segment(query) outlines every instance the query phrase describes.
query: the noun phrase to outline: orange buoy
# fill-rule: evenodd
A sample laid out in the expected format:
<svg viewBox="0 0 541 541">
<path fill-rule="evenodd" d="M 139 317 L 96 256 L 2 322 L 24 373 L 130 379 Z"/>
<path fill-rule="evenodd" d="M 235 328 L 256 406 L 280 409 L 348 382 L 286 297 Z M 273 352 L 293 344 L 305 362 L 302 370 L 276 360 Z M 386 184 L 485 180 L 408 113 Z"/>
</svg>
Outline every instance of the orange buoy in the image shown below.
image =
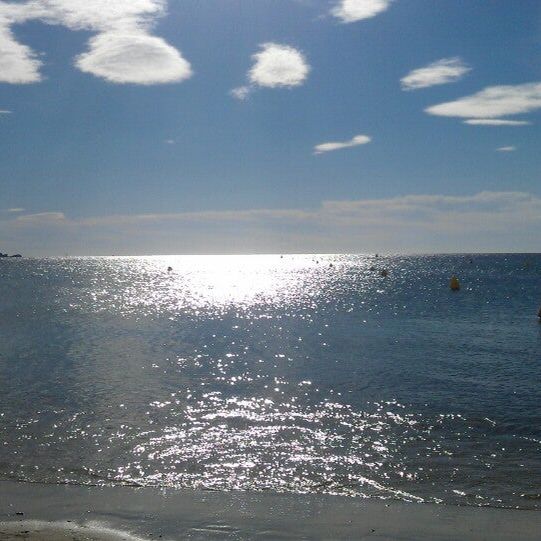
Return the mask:
<svg viewBox="0 0 541 541">
<path fill-rule="evenodd" d="M 459 291 L 460 289 L 460 283 L 458 279 L 454 274 L 451 278 L 450 283 L 450 289 L 453 291 Z"/>
</svg>

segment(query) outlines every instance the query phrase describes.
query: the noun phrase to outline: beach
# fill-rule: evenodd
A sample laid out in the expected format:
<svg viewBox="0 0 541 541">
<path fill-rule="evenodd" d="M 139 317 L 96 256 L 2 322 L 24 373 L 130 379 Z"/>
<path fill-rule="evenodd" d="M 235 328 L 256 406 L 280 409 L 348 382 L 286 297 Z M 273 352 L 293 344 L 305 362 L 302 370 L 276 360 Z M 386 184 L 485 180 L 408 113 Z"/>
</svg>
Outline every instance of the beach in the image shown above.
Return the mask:
<svg viewBox="0 0 541 541">
<path fill-rule="evenodd" d="M 70 540 L 117 540 L 161 539 L 166 540 L 197 539 L 354 539 L 376 541 L 408 541 L 418 540 L 451 541 L 504 541 L 508 540 L 537 541 L 541 530 L 541 513 L 534 511 L 401 503 L 322 495 L 296 495 L 290 494 L 200 491 L 122 487 L 89 487 L 33 484 L 2 481 L 0 485 L 0 541 L 21 539 L 57 541 Z"/>
</svg>

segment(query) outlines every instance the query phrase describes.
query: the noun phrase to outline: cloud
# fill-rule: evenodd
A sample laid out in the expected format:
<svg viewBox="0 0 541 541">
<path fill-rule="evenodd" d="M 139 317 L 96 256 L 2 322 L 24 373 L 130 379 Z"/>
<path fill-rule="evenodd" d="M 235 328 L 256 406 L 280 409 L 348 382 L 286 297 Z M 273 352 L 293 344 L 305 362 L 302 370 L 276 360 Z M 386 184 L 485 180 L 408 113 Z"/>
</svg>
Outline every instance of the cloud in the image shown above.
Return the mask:
<svg viewBox="0 0 541 541">
<path fill-rule="evenodd" d="M 441 59 L 421 68 L 414 70 L 401 79 L 401 85 L 403 90 L 412 90 L 456 82 L 472 69 L 458 57 Z"/>
<path fill-rule="evenodd" d="M 512 120 L 500 119 L 468 119 L 462 123 L 470 125 L 493 126 L 518 126 L 531 125 L 531 122 L 527 121 Z"/>
<path fill-rule="evenodd" d="M 17 42 L 9 28 L 2 20 L 2 4 L 0 4 L 0 82 L 15 84 L 26 84 L 39 82 L 42 79 L 39 70 L 42 64 L 35 53 L 27 46 Z"/>
<path fill-rule="evenodd" d="M 163 143 L 170 145 L 174 145 L 176 141 L 173 139 L 167 139 L 163 141 L 165 142 Z"/>
<path fill-rule="evenodd" d="M 23 208 L 18 207 L 16 208 L 9 208 L 5 210 L 5 212 L 12 213 L 17 213 L 25 211 L 25 209 Z"/>
<path fill-rule="evenodd" d="M 341 0 L 331 9 L 331 14 L 335 17 L 339 19 L 344 23 L 351 23 L 373 17 L 386 10 L 390 7 L 392 0 Z"/>
<path fill-rule="evenodd" d="M 364 135 L 357 135 L 348 141 L 342 142 L 331 142 L 323 143 L 319 144 L 314 147 L 314 154 L 319 154 L 340 149 L 349 148 L 361 145 L 368 144 L 372 140 L 370 136 Z"/>
<path fill-rule="evenodd" d="M 249 84 L 234 88 L 229 92 L 232 97 L 241 101 L 247 100 L 257 87 L 275 88 L 279 87 L 290 88 L 302 85 L 306 80 L 310 71 L 310 67 L 305 57 L 299 50 L 287 45 L 268 42 L 260 45 L 260 50 L 252 56 L 253 65 L 248 74 Z"/>
<path fill-rule="evenodd" d="M 536 249 L 541 217 L 541 197 L 523 192 L 481 192 L 476 194 L 459 196 L 439 195 L 407 195 L 393 198 L 325 201 L 317 208 L 258 209 L 105 216 L 70 219 L 60 212 L 43 213 L 8 219 L 0 219 L 0 236 L 5 251 L 20 252 L 71 254 L 209 253 L 322 252 L 353 252 L 394 251 L 398 252 L 439 251 L 532 251 Z"/>
<path fill-rule="evenodd" d="M 230 91 L 230 95 L 235 98 L 241 101 L 245 100 L 248 98 L 252 91 L 252 87 L 248 86 L 239 86 L 241 87 L 234 88 Z"/>
<path fill-rule="evenodd" d="M 90 50 L 76 58 L 76 65 L 81 71 L 93 74 L 114 83 L 131 83 L 145 85 L 179 82 L 191 77 L 192 73 L 191 66 L 180 54 L 175 48 L 167 44 L 163 39 L 142 33 L 135 32 L 122 34 L 118 32 L 106 32 L 98 35 L 90 40 Z"/>
<path fill-rule="evenodd" d="M 499 152 L 512 152 L 516 150 L 516 147 L 514 146 L 503 146 L 496 149 Z"/>
<path fill-rule="evenodd" d="M 526 84 L 488 87 L 477 93 L 454 101 L 447 102 L 429 107 L 425 111 L 430 114 L 441 116 L 474 119 L 496 119 L 503 116 L 526 113 L 541 109 L 541 82 Z"/>
<path fill-rule="evenodd" d="M 0 114 L 12 114 L 12 111 L 8 110 L 0 110 Z"/>
<path fill-rule="evenodd" d="M 86 30 L 96 34 L 89 41 L 89 49 L 75 59 L 75 64 L 80 70 L 114 83 L 129 83 L 146 85 L 179 82 L 192 76 L 191 65 L 182 56 L 180 52 L 160 38 L 151 35 L 151 29 L 157 18 L 165 14 L 166 0 L 77 0 L 33 0 L 15 4 L 0 1 L 0 81 L 11 83 L 31 83 L 41 81 L 39 70 L 41 63 L 31 49 L 15 40 L 10 29 L 12 25 L 37 20 L 54 25 L 61 25 L 73 30 Z"/>
<path fill-rule="evenodd" d="M 20 224 L 40 224 L 63 223 L 67 222 L 66 216 L 61 212 L 45 212 L 41 213 L 31 214 L 19 216 L 14 220 Z"/>
<path fill-rule="evenodd" d="M 302 85 L 307 78 L 310 68 L 303 54 L 298 50 L 290 46 L 276 43 L 265 43 L 260 46 L 261 50 L 253 55 L 254 64 L 248 74 L 249 80 L 253 85 L 270 88 L 281 87 L 293 87 Z"/>
</svg>

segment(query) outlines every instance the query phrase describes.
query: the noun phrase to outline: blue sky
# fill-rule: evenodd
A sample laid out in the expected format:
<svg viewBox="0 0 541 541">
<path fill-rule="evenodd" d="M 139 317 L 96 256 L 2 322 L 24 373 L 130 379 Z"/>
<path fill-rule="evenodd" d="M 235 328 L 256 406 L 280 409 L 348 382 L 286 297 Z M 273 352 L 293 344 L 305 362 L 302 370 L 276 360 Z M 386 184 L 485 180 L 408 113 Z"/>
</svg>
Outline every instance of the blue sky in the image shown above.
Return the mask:
<svg viewBox="0 0 541 541">
<path fill-rule="evenodd" d="M 100 254 L 290 252 L 539 251 L 537 233 L 541 224 L 540 142 L 541 78 L 541 5 L 538 1 L 430 0 L 117 0 L 38 0 L 31 2 L 0 2 L 0 111 L 0 216 L 0 250 L 33 254 Z"/>
</svg>

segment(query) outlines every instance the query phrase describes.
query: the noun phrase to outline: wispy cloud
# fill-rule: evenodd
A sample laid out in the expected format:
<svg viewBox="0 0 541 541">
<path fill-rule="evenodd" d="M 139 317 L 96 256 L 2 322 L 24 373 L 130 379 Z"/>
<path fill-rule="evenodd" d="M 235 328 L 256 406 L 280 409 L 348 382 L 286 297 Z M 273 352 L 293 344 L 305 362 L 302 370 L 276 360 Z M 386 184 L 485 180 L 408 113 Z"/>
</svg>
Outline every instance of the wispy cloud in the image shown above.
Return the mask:
<svg viewBox="0 0 541 541">
<path fill-rule="evenodd" d="M 320 251 L 343 252 L 392 250 L 401 252 L 442 250 L 453 251 L 489 251 L 530 250 L 535 248 L 536 233 L 541 225 L 541 197 L 523 192 L 482 192 L 472 195 L 459 196 L 437 195 L 409 195 L 391 198 L 336 201 L 325 201 L 318 208 L 262 209 L 106 216 L 72 219 L 59 212 L 40 213 L 9 219 L 0 219 L 0 236 L 11 239 L 5 250 L 24 252 L 33 247 L 39 253 L 128 253 L 232 253 L 271 251 Z"/>
<path fill-rule="evenodd" d="M 248 74 L 249 84 L 232 89 L 229 93 L 238 100 L 246 100 L 256 87 L 274 88 L 290 88 L 301 86 L 306 80 L 310 71 L 310 67 L 306 58 L 301 51 L 288 45 L 269 42 L 260 45 L 260 50 L 252 55 L 253 65 Z"/>
<path fill-rule="evenodd" d="M 15 207 L 17 208 L 11 208 L 5 209 L 5 212 L 12 213 L 19 213 L 25 211 L 25 209 L 20 207 Z"/>
<path fill-rule="evenodd" d="M 168 145 L 174 145 L 176 141 L 173 139 L 167 139 L 163 141 L 165 142 L 164 143 Z"/>
<path fill-rule="evenodd" d="M 45 212 L 41 213 L 30 214 L 19 216 L 14 220 L 20 224 L 41 224 L 62 223 L 66 222 L 66 215 L 62 212 Z"/>
<path fill-rule="evenodd" d="M 444 58 L 434 62 L 424 67 L 416 69 L 401 79 L 401 85 L 403 90 L 412 90 L 456 82 L 472 69 L 467 65 L 458 57 L 451 58 Z"/>
<path fill-rule="evenodd" d="M 518 148 L 514 146 L 503 146 L 496 149 L 499 152 L 512 152 L 516 150 Z"/>
<path fill-rule="evenodd" d="M 474 119 L 496 119 L 503 116 L 526 113 L 541 109 L 541 82 L 534 82 L 525 84 L 488 87 L 475 94 L 452 101 L 443 103 L 429 107 L 424 110 L 429 114 L 441 116 Z"/>
<path fill-rule="evenodd" d="M 247 99 L 251 93 L 252 91 L 252 87 L 245 85 L 246 86 L 242 86 L 234 88 L 230 91 L 230 95 L 235 98 L 242 101 Z"/>
<path fill-rule="evenodd" d="M 531 125 L 531 122 L 527 121 L 518 120 L 502 119 L 469 119 L 464 121 L 464 123 L 469 125 L 490 126 L 520 126 Z"/>
<path fill-rule="evenodd" d="M 0 110 L 0 114 L 12 114 L 12 111 L 8 110 Z"/>
<path fill-rule="evenodd" d="M 161 38 L 151 35 L 152 27 L 157 18 L 165 14 L 166 0 L 92 0 L 33 0 L 25 2 L 13 3 L 0 2 L 0 81 L 15 84 L 39 82 L 42 78 L 40 71 L 42 64 L 36 53 L 27 46 L 18 42 L 11 31 L 11 26 L 33 20 L 40 20 L 48 24 L 61 25 L 73 30 L 86 30 L 96 34 L 90 39 L 88 51 L 78 56 L 74 64 L 81 70 L 114 83 L 129 83 L 145 85 L 178 82 L 189 78 L 192 74 L 191 66 L 178 50 L 168 44 Z"/>
<path fill-rule="evenodd" d="M 331 14 L 335 17 L 339 19 L 344 23 L 351 23 L 373 17 L 386 10 L 389 8 L 393 0 L 339 0 L 331 10 Z"/>
<path fill-rule="evenodd" d="M 363 145 L 367 144 L 371 142 L 371 137 L 366 135 L 358 135 L 347 141 L 341 142 L 328 142 L 319 144 L 314 147 L 314 154 L 321 154 L 327 152 Z"/>
</svg>

